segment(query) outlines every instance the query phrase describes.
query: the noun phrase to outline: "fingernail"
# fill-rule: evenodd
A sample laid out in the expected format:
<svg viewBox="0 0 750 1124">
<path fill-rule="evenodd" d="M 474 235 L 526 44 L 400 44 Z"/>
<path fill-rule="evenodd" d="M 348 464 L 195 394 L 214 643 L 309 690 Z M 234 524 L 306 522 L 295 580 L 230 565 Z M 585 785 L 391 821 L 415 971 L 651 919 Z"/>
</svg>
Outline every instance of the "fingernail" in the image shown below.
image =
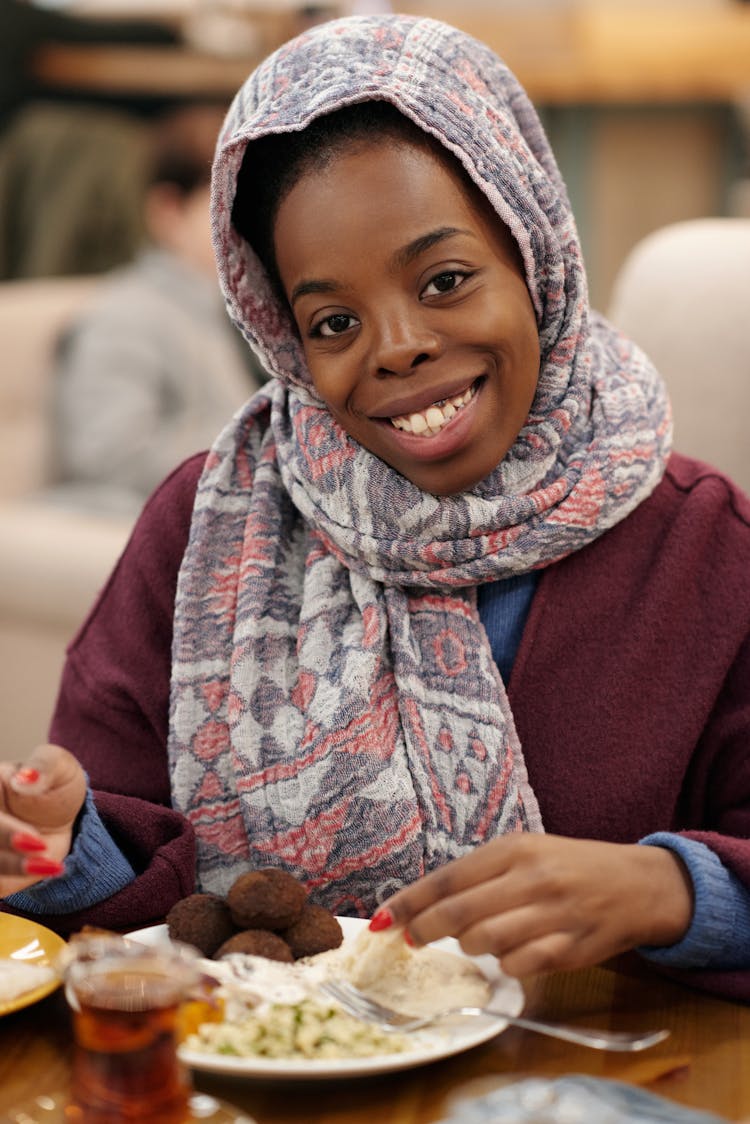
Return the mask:
<svg viewBox="0 0 750 1124">
<path fill-rule="evenodd" d="M 375 932 L 381 931 L 390 927 L 393 923 L 393 916 L 388 908 L 384 907 L 376 911 L 369 923 L 368 927 L 370 931 Z"/>
<path fill-rule="evenodd" d="M 40 772 L 33 767 L 27 766 L 16 771 L 13 776 L 13 780 L 23 785 L 33 784 L 38 782 L 40 778 Z"/>
<path fill-rule="evenodd" d="M 40 857 L 26 859 L 24 863 L 24 872 L 29 875 L 52 876 L 57 876 L 63 874 L 65 870 L 64 865 L 54 860 Z"/>
<path fill-rule="evenodd" d="M 416 946 L 414 941 L 406 928 L 404 931 L 404 939 L 407 945 L 411 948 L 415 948 Z"/>
<path fill-rule="evenodd" d="M 40 788 L 43 787 L 43 780 L 39 771 L 31 766 L 26 766 L 17 770 L 11 778 L 10 783 L 11 787 L 20 795 L 31 795 Z"/>
<path fill-rule="evenodd" d="M 16 832 L 11 835 L 10 842 L 13 850 L 23 853 L 30 853 L 44 851 L 47 845 L 45 841 L 34 835 L 23 832 Z"/>
</svg>

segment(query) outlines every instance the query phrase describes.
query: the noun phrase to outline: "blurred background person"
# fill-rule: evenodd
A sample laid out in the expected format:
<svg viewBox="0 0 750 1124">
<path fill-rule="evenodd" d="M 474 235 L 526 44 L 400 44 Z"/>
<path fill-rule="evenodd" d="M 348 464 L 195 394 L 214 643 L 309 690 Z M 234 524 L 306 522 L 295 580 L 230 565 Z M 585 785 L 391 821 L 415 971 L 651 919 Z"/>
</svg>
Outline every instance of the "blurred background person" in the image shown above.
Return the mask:
<svg viewBox="0 0 750 1124">
<path fill-rule="evenodd" d="M 264 377 L 228 317 L 219 289 L 211 244 L 208 206 L 211 154 L 224 109 L 213 105 L 196 105 L 173 112 L 162 124 L 155 143 L 151 178 L 145 194 L 144 222 L 149 238 L 133 262 L 108 274 L 78 321 L 69 328 L 60 344 L 53 380 L 52 423 L 55 445 L 53 498 L 66 504 L 109 512 L 136 513 L 154 486 L 185 457 L 211 444 L 235 411 L 259 386 Z"/>
</svg>

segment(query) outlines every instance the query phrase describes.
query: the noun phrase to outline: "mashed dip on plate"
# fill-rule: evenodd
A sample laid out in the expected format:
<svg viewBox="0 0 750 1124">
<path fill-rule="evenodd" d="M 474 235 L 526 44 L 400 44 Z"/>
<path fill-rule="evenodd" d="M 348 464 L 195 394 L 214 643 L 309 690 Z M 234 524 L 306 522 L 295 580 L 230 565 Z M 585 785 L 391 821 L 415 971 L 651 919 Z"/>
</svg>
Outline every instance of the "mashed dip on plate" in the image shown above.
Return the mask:
<svg viewBox="0 0 750 1124">
<path fill-rule="evenodd" d="M 400 930 L 374 934 L 364 929 L 356 938 L 331 951 L 289 964 L 253 956 L 231 955 L 222 960 L 206 962 L 206 970 L 219 981 L 224 1007 L 223 1022 L 202 1024 L 184 1043 L 191 1050 L 244 1057 L 295 1058 L 353 1058 L 406 1052 L 424 1045 L 424 1032 L 408 1035 L 385 1031 L 376 1025 L 353 1018 L 317 990 L 325 978 L 345 979 L 382 1002 L 410 1014 L 432 1014 L 454 1005 L 484 1006 L 489 997 L 492 985 L 471 960 L 436 948 L 410 949 Z"/>
</svg>

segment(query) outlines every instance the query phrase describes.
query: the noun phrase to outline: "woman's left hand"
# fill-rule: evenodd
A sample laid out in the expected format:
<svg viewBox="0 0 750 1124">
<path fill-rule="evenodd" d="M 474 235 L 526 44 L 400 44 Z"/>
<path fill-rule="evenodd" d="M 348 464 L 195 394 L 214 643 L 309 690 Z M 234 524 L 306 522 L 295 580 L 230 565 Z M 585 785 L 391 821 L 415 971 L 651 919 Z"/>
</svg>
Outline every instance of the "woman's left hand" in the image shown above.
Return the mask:
<svg viewBox="0 0 750 1124">
<path fill-rule="evenodd" d="M 406 926 L 411 941 L 419 946 L 446 936 L 456 937 L 467 954 L 491 953 L 501 958 L 504 971 L 513 976 L 591 965 L 640 945 L 664 946 L 679 942 L 689 926 L 693 909 L 692 883 L 680 859 L 667 849 L 645 845 L 626 845 L 527 833 L 499 837 L 426 876 L 393 896 L 376 912 L 373 929 L 386 927 L 389 912 L 394 924 Z"/>
</svg>

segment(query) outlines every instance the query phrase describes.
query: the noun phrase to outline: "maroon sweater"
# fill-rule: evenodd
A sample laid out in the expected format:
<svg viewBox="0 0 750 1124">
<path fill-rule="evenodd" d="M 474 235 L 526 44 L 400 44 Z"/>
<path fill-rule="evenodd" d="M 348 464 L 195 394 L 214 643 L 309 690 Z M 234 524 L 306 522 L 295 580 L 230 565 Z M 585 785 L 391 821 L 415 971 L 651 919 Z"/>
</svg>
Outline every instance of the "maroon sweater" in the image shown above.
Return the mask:
<svg viewBox="0 0 750 1124">
<path fill-rule="evenodd" d="M 656 830 L 681 831 L 708 844 L 747 887 L 750 879 L 750 501 L 715 470 L 675 455 L 660 486 L 633 514 L 589 546 L 543 571 L 533 600 L 508 689 L 530 777 L 548 833 L 631 843 Z M 205 456 L 191 458 L 166 480 L 149 501 L 118 564 L 69 651 L 49 738 L 75 752 L 88 772 L 102 819 L 139 874 L 136 881 L 94 909 L 46 921 L 62 931 L 73 931 L 85 923 L 129 929 L 159 921 L 173 903 L 194 887 L 194 846 L 190 825 L 170 807 L 167 743 L 173 605 L 178 571 L 187 541 L 195 492 Z M 750 973 L 701 974 L 701 984 L 750 1000 Z"/>
</svg>

